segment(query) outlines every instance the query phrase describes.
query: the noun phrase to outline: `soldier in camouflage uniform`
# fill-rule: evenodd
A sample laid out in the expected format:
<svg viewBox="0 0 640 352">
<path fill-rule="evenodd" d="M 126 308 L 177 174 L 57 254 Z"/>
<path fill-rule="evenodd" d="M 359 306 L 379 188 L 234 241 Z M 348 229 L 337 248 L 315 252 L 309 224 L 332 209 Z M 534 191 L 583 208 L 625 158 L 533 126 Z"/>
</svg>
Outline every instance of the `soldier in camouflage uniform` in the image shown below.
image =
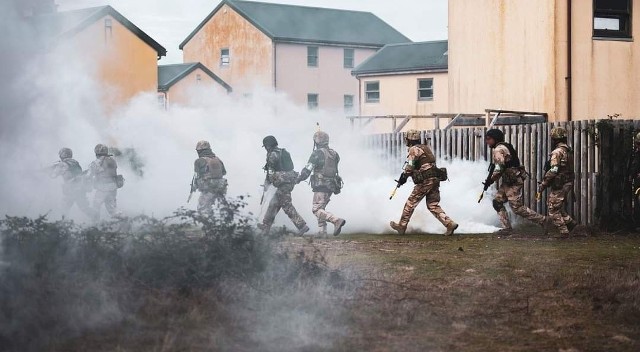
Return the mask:
<svg viewBox="0 0 640 352">
<path fill-rule="evenodd" d="M 574 176 L 574 162 L 573 151 L 567 144 L 567 131 L 561 127 L 556 127 L 551 130 L 551 137 L 554 147 L 550 159 L 550 168 L 546 173 L 538 189 L 540 193 L 550 186 L 551 190 L 548 195 L 548 215 L 552 220 L 554 225 L 559 231 L 561 235 L 566 236 L 578 225 L 565 210 L 565 203 L 569 195 L 573 190 Z"/>
<path fill-rule="evenodd" d="M 228 185 L 227 181 L 224 177 L 226 174 L 226 170 L 222 161 L 214 154 L 208 141 L 199 141 L 196 146 L 196 150 L 198 154 L 199 158 L 194 161 L 194 170 L 196 175 L 195 182 L 195 186 L 200 193 L 197 210 L 201 213 L 211 215 L 213 206 L 216 201 L 223 205 L 227 206 L 226 195 Z"/>
<path fill-rule="evenodd" d="M 299 214 L 292 203 L 291 192 L 293 191 L 298 175 L 294 168 L 290 155 L 286 150 L 278 147 L 278 142 L 274 136 L 268 136 L 263 139 L 263 146 L 267 151 L 266 164 L 264 168 L 267 174 L 265 182 L 265 187 L 271 184 L 277 188 L 275 195 L 271 199 L 267 209 L 262 223 L 257 226 L 266 234 L 268 234 L 278 212 L 282 209 L 295 225 L 297 227 L 299 237 L 309 231 L 309 228 L 304 220 Z"/>
<path fill-rule="evenodd" d="M 526 170 L 521 165 L 516 151 L 512 145 L 504 141 L 504 133 L 497 129 L 492 129 L 486 132 L 485 142 L 493 151 L 493 162 L 495 168 L 490 180 L 490 185 L 501 179 L 501 183 L 497 193 L 493 201 L 493 207 L 497 212 L 503 228 L 497 232 L 500 234 L 510 234 L 512 230 L 511 222 L 509 216 L 505 207 L 505 203 L 509 203 L 514 213 L 528 220 L 544 227 L 546 221 L 546 217 L 537 213 L 524 205 L 523 200 L 523 191 L 524 181 L 527 176 Z"/>
<path fill-rule="evenodd" d="M 400 234 L 404 234 L 410 219 L 415 209 L 422 199 L 426 197 L 427 208 L 446 228 L 445 236 L 452 236 L 459 225 L 449 218 L 439 204 L 440 200 L 440 193 L 439 189 L 441 172 L 437 167 L 435 157 L 429 146 L 421 143 L 420 131 L 414 130 L 409 130 L 406 135 L 406 143 L 409 148 L 406 166 L 399 181 L 399 185 L 405 184 L 409 176 L 411 176 L 415 185 L 413 191 L 409 197 L 404 207 L 401 218 L 399 223 L 390 222 L 390 226 Z"/>
<path fill-rule="evenodd" d="M 93 208 L 95 212 L 95 220 L 98 221 L 100 217 L 100 212 L 103 204 L 110 216 L 117 217 L 121 215 L 117 210 L 117 204 L 116 199 L 118 186 L 116 182 L 117 178 L 117 164 L 114 158 L 108 152 L 108 146 L 99 143 L 94 149 L 97 158 L 89 165 L 89 174 L 93 181 L 95 192 L 93 203 Z"/>
<path fill-rule="evenodd" d="M 90 206 L 86 196 L 87 191 L 84 180 L 84 174 L 81 166 L 73 157 L 72 149 L 66 148 L 62 148 L 59 152 L 60 161 L 53 166 L 51 173 L 51 178 L 62 177 L 64 182 L 62 187 L 63 195 L 62 207 L 64 215 L 68 213 L 73 205 L 77 204 L 80 210 L 92 220 L 95 218 L 95 212 Z"/>
<path fill-rule="evenodd" d="M 296 183 L 304 182 L 311 174 L 311 186 L 314 193 L 312 209 L 313 214 L 318 218 L 318 224 L 320 229 L 319 236 L 326 236 L 327 232 L 327 222 L 333 223 L 334 227 L 333 236 L 339 235 L 346 221 L 326 211 L 326 207 L 330 201 L 331 195 L 340 193 L 342 185 L 342 181 L 338 172 L 338 164 L 340 160 L 339 154 L 334 150 L 329 147 L 329 134 L 318 130 L 313 137 L 315 148 L 316 148 L 310 157 L 307 165 L 300 173 Z"/>
</svg>

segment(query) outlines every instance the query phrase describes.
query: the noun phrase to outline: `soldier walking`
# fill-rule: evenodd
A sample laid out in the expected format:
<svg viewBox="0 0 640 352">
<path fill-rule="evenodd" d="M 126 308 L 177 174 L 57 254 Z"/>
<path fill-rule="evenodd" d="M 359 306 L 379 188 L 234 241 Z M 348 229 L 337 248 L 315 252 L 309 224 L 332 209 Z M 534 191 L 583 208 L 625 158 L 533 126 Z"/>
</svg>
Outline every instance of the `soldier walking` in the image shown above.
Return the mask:
<svg viewBox="0 0 640 352">
<path fill-rule="evenodd" d="M 313 137 L 315 149 L 311 155 L 307 164 L 302 170 L 296 182 L 299 183 L 311 176 L 310 184 L 314 193 L 313 199 L 312 210 L 313 214 L 317 217 L 320 230 L 318 236 L 327 236 L 327 222 L 333 223 L 334 227 L 333 236 L 339 235 L 346 221 L 326 211 L 326 207 L 330 201 L 332 194 L 339 194 L 342 187 L 342 180 L 339 175 L 338 168 L 340 157 L 338 153 L 329 147 L 329 135 L 322 131 L 317 131 Z"/>
<path fill-rule="evenodd" d="M 69 148 L 62 148 L 59 152 L 60 161 L 53 166 L 50 177 L 55 178 L 61 176 L 64 182 L 62 188 L 63 197 L 62 206 L 63 214 L 67 214 L 75 203 L 80 210 L 92 220 L 95 218 L 95 212 L 90 206 L 86 195 L 87 191 L 84 180 L 84 174 L 81 166 L 73 157 L 73 151 Z"/>
<path fill-rule="evenodd" d="M 108 152 L 108 146 L 101 144 L 97 144 L 94 149 L 96 158 L 89 167 L 89 174 L 93 182 L 95 193 L 93 203 L 93 208 L 95 212 L 95 221 L 99 221 L 102 204 L 104 206 L 111 217 L 117 217 L 121 215 L 117 210 L 117 189 L 123 185 L 119 184 L 117 172 L 117 164 L 114 158 Z"/>
<path fill-rule="evenodd" d="M 574 160 L 573 151 L 567 144 L 567 131 L 561 127 L 556 127 L 552 129 L 550 134 L 554 148 L 551 155 L 549 164 L 550 168 L 546 173 L 538 189 L 540 193 L 549 187 L 551 190 L 548 195 L 548 215 L 552 220 L 554 225 L 559 231 L 562 236 L 568 236 L 570 232 L 578 225 L 565 210 L 565 204 L 568 196 L 573 190 L 573 185 L 575 176 L 574 171 Z"/>
<path fill-rule="evenodd" d="M 295 225 L 298 230 L 297 235 L 301 236 L 310 230 L 304 220 L 299 214 L 293 205 L 291 195 L 298 177 L 298 173 L 294 170 L 294 166 L 289 153 L 284 149 L 278 147 L 278 142 L 274 136 L 268 136 L 263 139 L 263 146 L 267 152 L 265 170 L 267 174 L 264 187 L 266 187 L 270 184 L 277 188 L 275 194 L 270 201 L 262 223 L 257 226 L 266 234 L 268 234 L 278 212 L 282 209 Z"/>
<path fill-rule="evenodd" d="M 485 141 L 487 145 L 493 150 L 493 172 L 488 180 L 489 185 L 499 180 L 502 181 L 493 202 L 493 206 L 498 215 L 503 228 L 496 233 L 499 234 L 511 234 L 512 228 L 508 213 L 505 207 L 505 203 L 509 203 L 514 213 L 534 223 L 544 226 L 546 221 L 546 217 L 537 213 L 523 204 L 523 191 L 524 181 L 527 176 L 526 170 L 521 164 L 516 151 L 510 143 L 505 142 L 504 134 L 501 130 L 495 129 L 491 129 L 486 132 Z"/>
<path fill-rule="evenodd" d="M 401 218 L 399 223 L 390 222 L 390 226 L 401 235 L 405 233 L 411 217 L 415 209 L 422 199 L 426 198 L 427 208 L 446 228 L 445 236 L 451 236 L 458 227 L 458 224 L 451 220 L 440 206 L 440 193 L 439 188 L 441 176 L 441 171 L 437 168 L 435 156 L 429 146 L 421 143 L 420 131 L 415 130 L 409 130 L 406 135 L 406 143 L 408 147 L 408 153 L 407 162 L 402 175 L 397 183 L 400 186 L 407 182 L 408 177 L 412 177 L 415 186 L 404 207 Z"/>
<path fill-rule="evenodd" d="M 197 209 L 201 214 L 212 215 L 214 203 L 217 202 L 227 206 L 226 197 L 228 182 L 224 177 L 227 173 L 223 163 L 213 152 L 209 142 L 204 140 L 197 142 L 196 149 L 199 158 L 195 160 L 194 165 L 195 176 L 194 185 L 200 193 Z"/>
</svg>

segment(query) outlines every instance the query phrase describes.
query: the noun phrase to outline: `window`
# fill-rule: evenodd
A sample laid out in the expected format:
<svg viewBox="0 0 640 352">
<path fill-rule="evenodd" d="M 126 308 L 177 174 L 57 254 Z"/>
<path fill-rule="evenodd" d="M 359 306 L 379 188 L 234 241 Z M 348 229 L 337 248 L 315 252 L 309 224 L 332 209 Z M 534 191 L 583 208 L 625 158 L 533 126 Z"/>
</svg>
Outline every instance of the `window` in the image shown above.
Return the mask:
<svg viewBox="0 0 640 352">
<path fill-rule="evenodd" d="M 196 74 L 196 79 L 197 83 L 200 83 L 202 79 L 201 74 Z"/>
<path fill-rule="evenodd" d="M 433 100 L 433 79 L 429 78 L 430 79 L 419 79 L 418 82 L 418 100 L 421 101 L 428 101 Z"/>
<path fill-rule="evenodd" d="M 379 81 L 374 81 L 370 82 L 365 82 L 365 99 L 367 103 L 378 103 L 380 100 L 380 86 Z"/>
<path fill-rule="evenodd" d="M 311 110 L 317 110 L 318 108 L 319 103 L 318 94 L 309 94 L 307 95 L 308 109 Z"/>
<path fill-rule="evenodd" d="M 352 95 L 344 95 L 344 112 L 346 113 L 350 113 L 353 111 L 354 103 L 354 96 Z"/>
<path fill-rule="evenodd" d="M 344 68 L 353 68 L 354 66 L 354 58 L 355 52 L 354 54 L 354 49 L 344 49 Z"/>
<path fill-rule="evenodd" d="M 220 62 L 220 66 L 229 66 L 230 62 L 230 50 L 227 48 L 223 48 L 222 50 L 221 48 Z"/>
<path fill-rule="evenodd" d="M 105 39 L 106 40 L 112 37 L 113 29 L 112 23 L 112 19 L 108 18 L 104 20 Z"/>
<path fill-rule="evenodd" d="M 593 36 L 597 37 L 618 38 L 631 38 L 631 22 L 632 16 L 631 0 L 594 0 Z"/>
<path fill-rule="evenodd" d="M 318 52 L 319 48 L 317 47 L 313 47 L 309 46 L 311 47 L 307 47 L 307 63 L 308 67 L 318 67 L 318 63 L 319 59 L 318 56 Z"/>
</svg>

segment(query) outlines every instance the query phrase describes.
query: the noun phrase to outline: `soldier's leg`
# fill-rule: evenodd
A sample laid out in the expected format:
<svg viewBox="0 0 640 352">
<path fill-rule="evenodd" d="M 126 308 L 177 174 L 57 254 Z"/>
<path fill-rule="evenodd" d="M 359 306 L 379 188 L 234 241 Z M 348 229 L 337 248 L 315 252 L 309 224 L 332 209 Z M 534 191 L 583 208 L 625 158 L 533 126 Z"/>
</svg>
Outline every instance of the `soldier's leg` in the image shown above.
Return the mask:
<svg viewBox="0 0 640 352">
<path fill-rule="evenodd" d="M 105 202 L 105 193 L 104 191 L 96 190 L 94 195 L 92 207 L 94 210 L 94 219 L 92 219 L 96 222 L 100 220 L 100 215 L 102 206 Z"/>
<path fill-rule="evenodd" d="M 545 221 L 545 216 L 537 213 L 531 209 L 525 206 L 523 200 L 523 191 L 522 193 L 523 186 L 521 183 L 520 185 L 506 186 L 505 189 L 506 196 L 511 207 L 514 213 L 530 221 L 540 225 L 543 225 Z"/>
<path fill-rule="evenodd" d="M 197 210 L 200 214 L 210 216 L 214 213 L 212 207 L 215 199 L 215 195 L 213 193 L 209 192 L 201 192 L 198 201 Z"/>
<path fill-rule="evenodd" d="M 63 216 L 65 216 L 69 214 L 70 210 L 75 202 L 75 200 L 73 196 L 67 194 L 63 194 L 63 198 L 61 204 L 61 209 Z"/>
<path fill-rule="evenodd" d="M 398 225 L 403 228 L 406 228 L 417 206 L 422 200 L 426 195 L 424 183 L 415 185 L 413 190 L 407 200 L 403 209 L 402 214 L 400 221 Z"/>
<path fill-rule="evenodd" d="M 120 215 L 118 211 L 117 210 L 117 190 L 113 190 L 115 191 L 110 191 L 106 192 L 104 201 L 105 207 L 108 213 L 113 217 L 118 216 Z"/>
<path fill-rule="evenodd" d="M 500 221 L 504 229 L 508 230 L 512 229 L 512 226 L 509 217 L 508 213 L 504 205 L 508 200 L 505 188 L 507 187 L 503 184 L 502 184 L 499 189 L 493 201 L 493 207 L 496 211 L 498 215 Z"/>
<path fill-rule="evenodd" d="M 76 194 L 75 199 L 75 201 L 79 208 L 85 215 L 91 219 L 94 219 L 96 215 L 95 214 L 95 210 L 91 208 L 87 199 L 86 193 L 82 192 L 84 191 L 80 191 Z"/>
<path fill-rule="evenodd" d="M 312 212 L 318 218 L 318 222 L 319 226 L 326 226 L 327 222 L 330 222 L 334 224 L 338 222 L 340 219 L 331 213 L 326 211 L 326 207 L 330 201 L 331 193 L 319 192 L 314 192 Z"/>
<path fill-rule="evenodd" d="M 268 231 L 272 225 L 278 212 L 279 212 L 281 208 L 277 192 L 275 193 L 271 199 L 268 205 L 263 218 L 262 225 L 257 226 L 262 230 Z"/>
<path fill-rule="evenodd" d="M 285 213 L 299 230 L 306 227 L 306 223 L 296 210 L 292 203 L 291 193 L 293 189 L 293 185 L 286 185 L 281 187 L 277 189 L 276 195 L 279 201 L 281 207 Z"/>
<path fill-rule="evenodd" d="M 566 196 L 565 192 L 561 189 L 559 190 L 551 190 L 548 195 L 548 199 L 547 203 L 548 207 L 548 215 L 552 220 L 554 225 L 559 231 L 563 235 L 568 235 L 569 231 L 567 225 L 567 224 L 563 218 L 562 213 Z"/>
<path fill-rule="evenodd" d="M 441 198 L 439 188 L 439 181 L 433 179 L 425 180 L 426 188 L 426 199 L 427 207 L 431 214 L 435 216 L 437 220 L 441 222 L 445 227 L 449 227 L 453 222 L 439 205 Z"/>
<path fill-rule="evenodd" d="M 563 203 L 563 206 L 560 211 L 561 213 L 562 218 L 565 223 L 570 231 L 577 226 L 577 222 L 573 219 L 571 215 L 567 213 L 566 208 Z M 569 196 L 573 189 L 573 184 L 567 184 L 563 187 L 563 191 L 565 199 L 565 204 Z"/>
</svg>

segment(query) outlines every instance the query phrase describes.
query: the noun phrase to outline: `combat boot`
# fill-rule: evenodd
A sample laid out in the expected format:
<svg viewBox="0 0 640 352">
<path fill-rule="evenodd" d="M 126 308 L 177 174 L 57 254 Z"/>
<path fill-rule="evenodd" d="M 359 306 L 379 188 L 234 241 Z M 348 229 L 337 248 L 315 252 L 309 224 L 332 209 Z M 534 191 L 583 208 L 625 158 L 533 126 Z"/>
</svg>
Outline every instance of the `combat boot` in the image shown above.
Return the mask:
<svg viewBox="0 0 640 352">
<path fill-rule="evenodd" d="M 258 229 L 261 230 L 261 235 L 268 235 L 270 231 L 271 226 L 263 224 L 264 223 L 258 223 L 257 226 Z"/>
<path fill-rule="evenodd" d="M 310 229 L 307 225 L 305 225 L 301 228 L 300 228 L 296 235 L 298 236 L 302 236 L 311 230 Z"/>
<path fill-rule="evenodd" d="M 333 235 L 336 236 L 337 236 L 341 233 L 342 227 L 346 224 L 346 220 L 342 219 L 340 219 L 333 225 L 335 226 L 334 229 Z"/>
<path fill-rule="evenodd" d="M 392 221 L 390 223 L 390 227 L 396 231 L 397 231 L 399 235 L 404 235 L 406 231 L 406 226 L 402 226 Z"/>
<path fill-rule="evenodd" d="M 454 232 L 459 226 L 458 224 L 452 221 L 446 226 L 447 230 L 444 235 L 447 236 L 451 236 L 455 233 Z"/>
<path fill-rule="evenodd" d="M 578 225 L 578 223 L 574 220 L 573 220 L 567 224 L 566 225 L 569 231 L 569 232 L 573 232 L 573 231 Z"/>
</svg>

